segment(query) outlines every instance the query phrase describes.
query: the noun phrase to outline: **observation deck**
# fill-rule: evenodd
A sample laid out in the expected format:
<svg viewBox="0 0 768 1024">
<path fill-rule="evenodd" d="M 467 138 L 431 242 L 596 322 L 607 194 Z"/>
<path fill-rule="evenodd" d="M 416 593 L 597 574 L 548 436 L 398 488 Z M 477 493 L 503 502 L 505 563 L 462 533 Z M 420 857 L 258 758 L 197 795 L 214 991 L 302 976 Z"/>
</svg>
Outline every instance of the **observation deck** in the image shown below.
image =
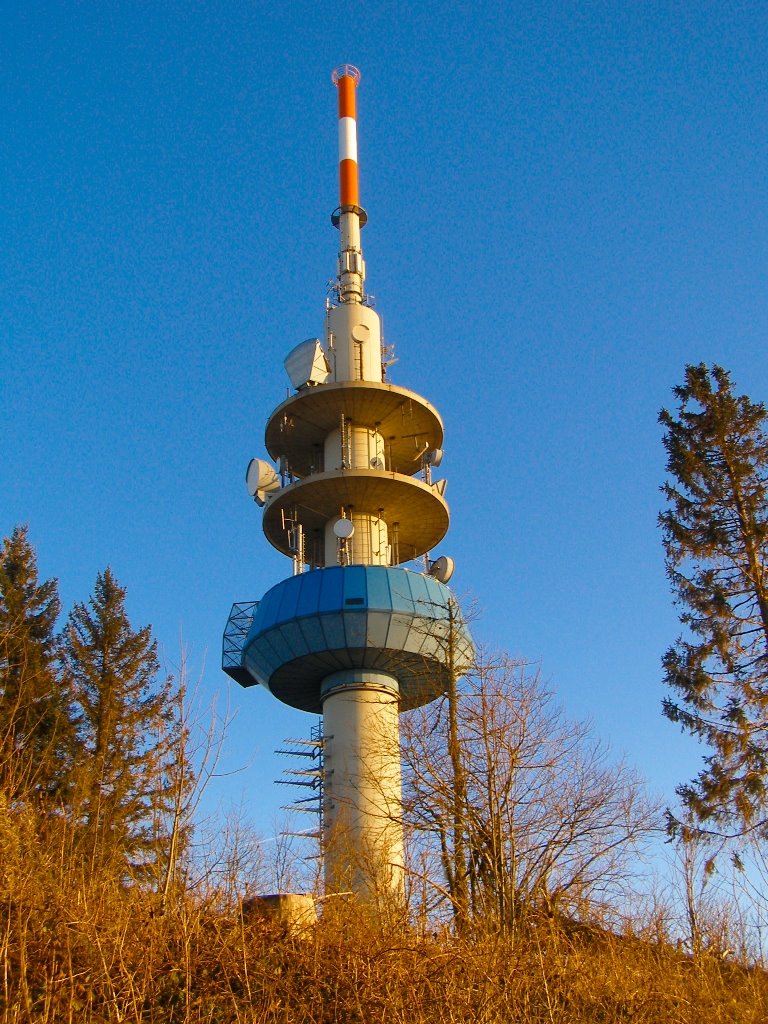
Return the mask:
<svg viewBox="0 0 768 1024">
<path fill-rule="evenodd" d="M 424 705 L 447 691 L 452 672 L 460 676 L 474 653 L 471 639 L 448 587 L 433 578 L 407 569 L 378 566 L 350 566 L 319 569 L 293 576 L 272 587 L 258 604 L 249 607 L 252 616 L 247 634 L 237 632 L 243 605 L 232 606 L 230 635 L 239 635 L 240 652 L 231 651 L 226 672 L 243 685 L 262 684 L 285 704 L 316 714 L 322 711 L 322 681 L 343 670 L 365 670 L 389 673 L 398 679 L 400 712 Z"/>
</svg>

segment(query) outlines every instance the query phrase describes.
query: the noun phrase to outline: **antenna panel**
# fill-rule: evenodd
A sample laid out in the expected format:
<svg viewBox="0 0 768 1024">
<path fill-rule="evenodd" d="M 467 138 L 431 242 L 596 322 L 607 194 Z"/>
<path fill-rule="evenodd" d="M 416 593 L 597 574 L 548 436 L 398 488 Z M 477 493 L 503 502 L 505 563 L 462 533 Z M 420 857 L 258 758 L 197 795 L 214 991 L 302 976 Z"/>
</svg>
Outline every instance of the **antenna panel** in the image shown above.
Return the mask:
<svg viewBox="0 0 768 1024">
<path fill-rule="evenodd" d="M 313 338 L 302 342 L 292 350 L 284 360 L 284 365 L 292 385 L 297 391 L 306 387 L 326 383 L 330 375 L 330 367 L 319 339 Z"/>
<path fill-rule="evenodd" d="M 264 506 L 268 496 L 281 488 L 280 482 L 274 469 L 268 462 L 254 458 L 249 462 L 246 472 L 246 486 L 249 494 L 259 505 Z"/>
</svg>

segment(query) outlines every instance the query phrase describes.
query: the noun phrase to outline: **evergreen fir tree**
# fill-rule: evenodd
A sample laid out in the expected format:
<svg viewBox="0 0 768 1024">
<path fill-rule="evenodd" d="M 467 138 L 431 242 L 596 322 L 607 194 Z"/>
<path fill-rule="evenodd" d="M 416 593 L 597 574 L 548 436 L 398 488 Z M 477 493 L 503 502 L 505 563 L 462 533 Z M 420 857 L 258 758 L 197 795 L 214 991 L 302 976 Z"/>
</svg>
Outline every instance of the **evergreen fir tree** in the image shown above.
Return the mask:
<svg viewBox="0 0 768 1024">
<path fill-rule="evenodd" d="M 171 679 L 158 683 L 159 662 L 150 627 L 133 630 L 125 610 L 125 592 L 109 568 L 97 576 L 94 592 L 88 604 L 78 603 L 68 618 L 63 641 L 63 662 L 78 713 L 76 724 L 83 757 L 78 776 L 78 806 L 86 853 L 95 866 L 109 866 L 127 878 L 156 873 L 163 856 L 164 838 L 157 829 L 174 797 L 172 783 L 178 738 Z"/>
<path fill-rule="evenodd" d="M 56 579 L 39 582 L 35 552 L 28 540 L 27 527 L 19 526 L 4 540 L 0 554 L 0 784 L 8 800 L 15 801 L 34 798 L 48 801 L 65 799 L 71 766 L 72 731 L 67 698 L 57 670 L 58 643 L 55 630 L 60 604 Z"/>
<path fill-rule="evenodd" d="M 684 384 L 673 390 L 679 405 L 676 416 L 664 409 L 660 414 L 671 479 L 662 489 L 670 505 L 660 516 L 669 576 L 686 631 L 663 657 L 665 680 L 678 697 L 664 701 L 664 713 L 712 748 L 698 777 L 677 790 L 690 817 L 682 831 L 693 826 L 702 831 L 756 832 L 768 835 L 768 507 L 768 415 L 764 406 L 734 392 L 729 374 L 719 366 L 687 365 Z M 680 831 L 682 823 L 670 820 L 670 829 Z"/>
</svg>

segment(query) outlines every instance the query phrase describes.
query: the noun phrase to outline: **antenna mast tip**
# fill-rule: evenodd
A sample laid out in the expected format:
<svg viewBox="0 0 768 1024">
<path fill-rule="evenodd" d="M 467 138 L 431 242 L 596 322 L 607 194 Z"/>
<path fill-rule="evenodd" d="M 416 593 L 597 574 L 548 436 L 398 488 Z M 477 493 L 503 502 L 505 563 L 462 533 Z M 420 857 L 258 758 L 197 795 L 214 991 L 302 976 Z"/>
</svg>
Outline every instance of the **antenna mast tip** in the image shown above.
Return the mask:
<svg viewBox="0 0 768 1024">
<path fill-rule="evenodd" d="M 331 78 L 334 85 L 337 85 L 339 80 L 344 77 L 351 77 L 357 87 L 361 78 L 361 74 L 359 70 L 356 66 L 349 64 L 343 64 L 336 68 L 332 73 Z"/>
</svg>

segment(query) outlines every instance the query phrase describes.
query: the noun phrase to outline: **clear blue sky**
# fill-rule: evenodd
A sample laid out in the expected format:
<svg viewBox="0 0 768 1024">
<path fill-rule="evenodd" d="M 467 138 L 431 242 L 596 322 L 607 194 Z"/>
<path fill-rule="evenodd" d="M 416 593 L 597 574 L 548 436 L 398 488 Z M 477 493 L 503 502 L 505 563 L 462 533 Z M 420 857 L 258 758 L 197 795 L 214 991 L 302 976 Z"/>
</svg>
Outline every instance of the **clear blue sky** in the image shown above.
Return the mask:
<svg viewBox="0 0 768 1024">
<path fill-rule="evenodd" d="M 65 608 L 89 595 L 97 572 L 109 564 L 126 587 L 135 625 L 152 624 L 170 665 L 178 661 L 182 635 L 205 700 L 217 693 L 237 711 L 225 762 L 251 767 L 221 783 L 217 796 L 248 802 L 254 821 L 267 832 L 285 791 L 270 785 L 280 768 L 270 753 L 286 735 L 305 735 L 314 720 L 280 706 L 262 691 L 232 687 L 218 668 L 221 636 L 232 601 L 254 599 L 289 572 L 289 563 L 268 546 L 242 480 L 249 457 L 262 455 L 265 417 L 287 392 L 282 358 L 300 340 L 321 333 L 325 284 L 334 273 L 337 238 L 328 218 L 337 201 L 336 98 L 329 72 L 342 61 L 358 64 L 361 189 L 370 222 L 363 235 L 370 287 L 399 360 L 390 379 L 431 399 L 445 419 L 451 531 L 439 551 L 457 559 L 456 591 L 475 596 L 484 614 L 474 627 L 478 639 L 539 663 L 573 717 L 593 717 L 597 731 L 644 773 L 666 798 L 695 771 L 701 752 L 660 715 L 660 657 L 677 632 L 656 524 L 665 462 L 656 417 L 687 362 L 719 361 L 754 399 L 768 400 L 767 228 L 768 14 L 763 4 L 656 3 L 397 4 L 7 3 L 0 16 L 2 156 L 0 164 L 1 531 L 27 520 L 43 576 L 58 575 Z"/>
</svg>

